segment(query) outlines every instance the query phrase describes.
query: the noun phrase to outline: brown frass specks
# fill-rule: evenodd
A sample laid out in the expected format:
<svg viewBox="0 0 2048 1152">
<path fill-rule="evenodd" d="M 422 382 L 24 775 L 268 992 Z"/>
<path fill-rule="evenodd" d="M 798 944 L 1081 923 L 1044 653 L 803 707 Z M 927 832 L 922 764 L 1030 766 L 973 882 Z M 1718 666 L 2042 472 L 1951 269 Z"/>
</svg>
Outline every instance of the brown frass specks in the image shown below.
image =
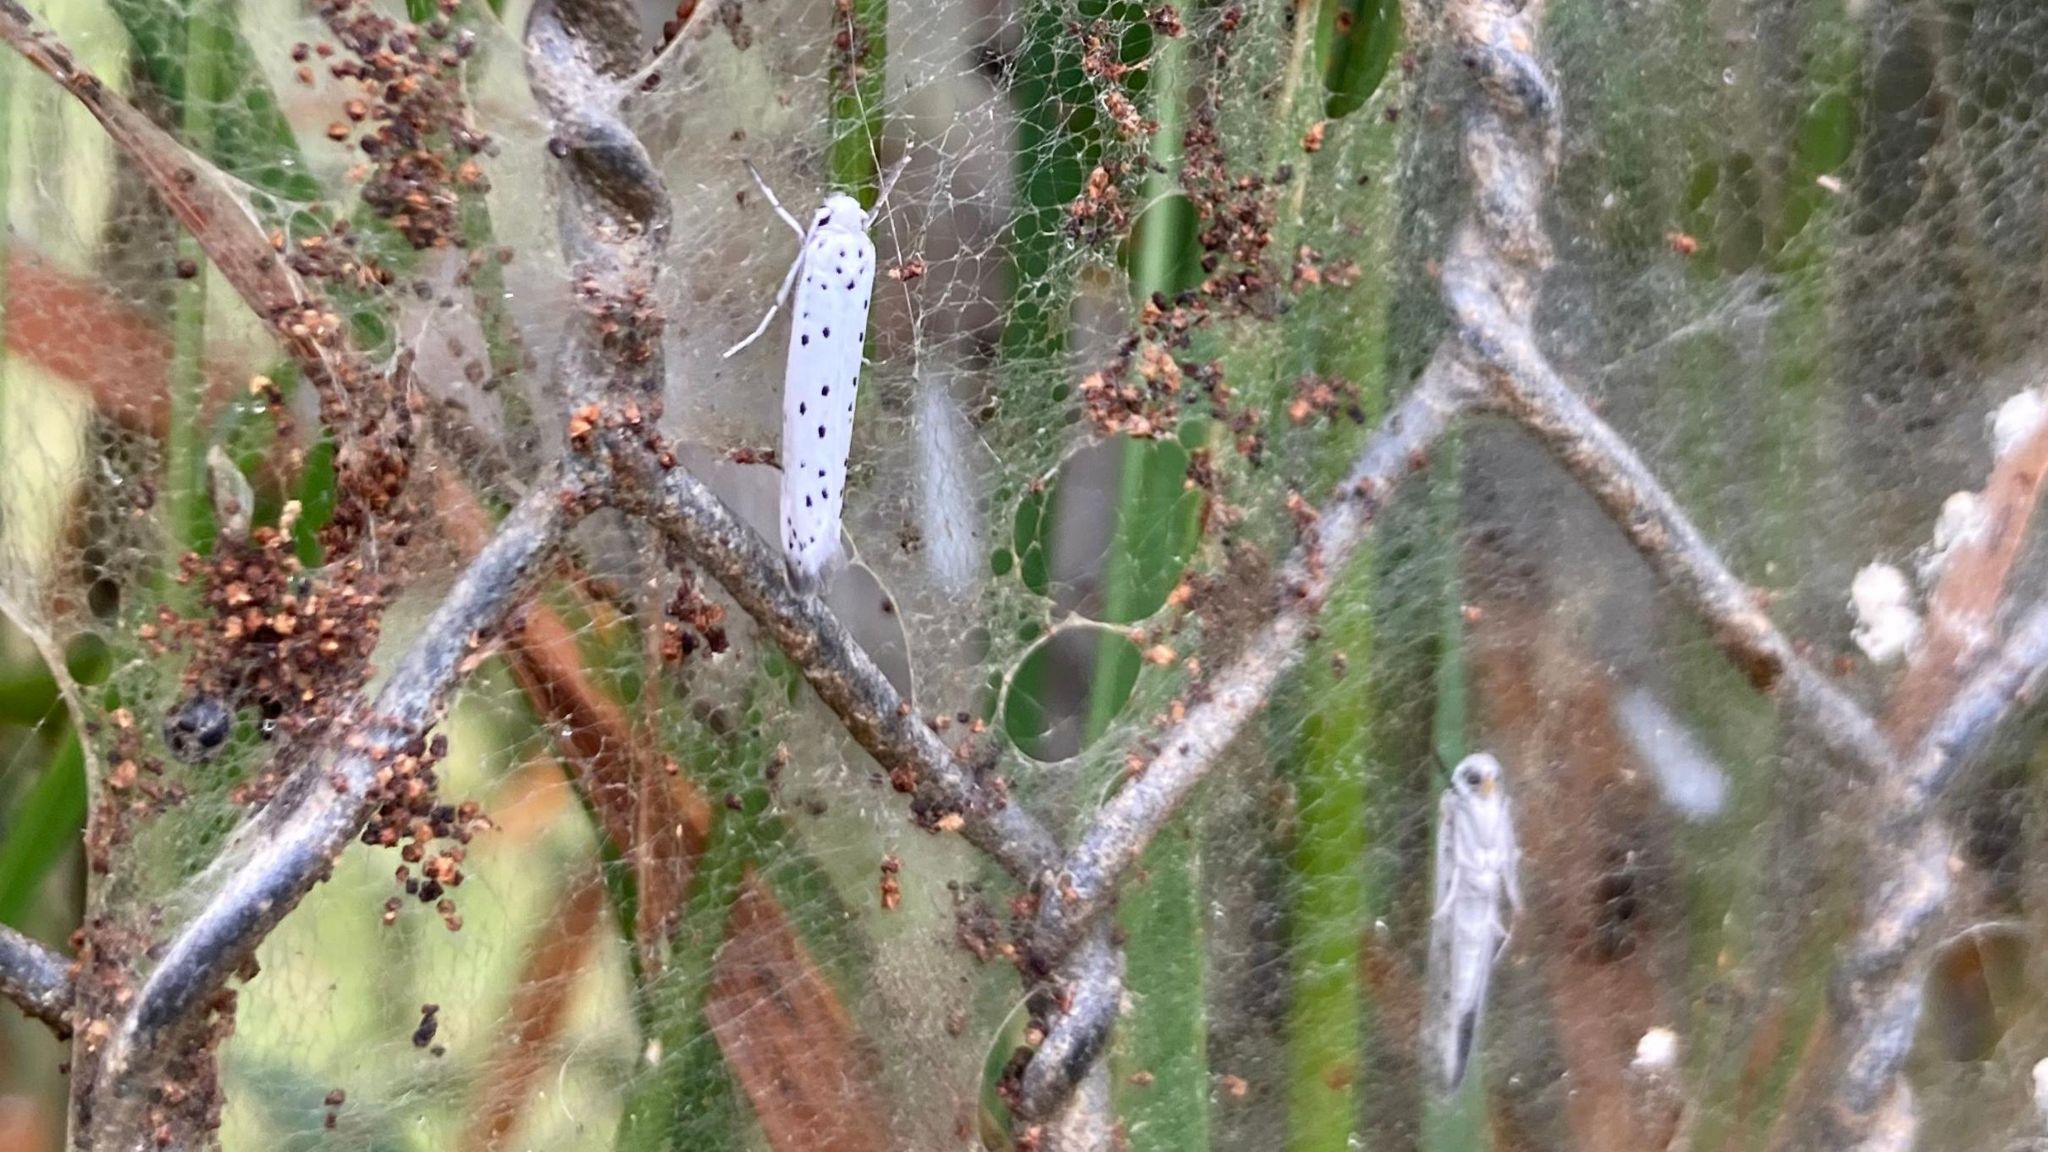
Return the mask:
<svg viewBox="0 0 2048 1152">
<path fill-rule="evenodd" d="M 430 739 L 416 739 L 394 752 L 371 756 L 379 761 L 368 796 L 374 811 L 359 837 L 364 844 L 399 849 L 401 861 L 393 876 L 408 897 L 433 905 L 449 931 L 460 931 L 461 921 L 449 891 L 463 884 L 467 847 L 475 835 L 493 826 L 473 800 L 451 805 L 441 799 L 436 768 L 446 754 L 446 737 L 437 734 Z M 385 923 L 395 920 L 395 909 L 387 902 Z"/>
<path fill-rule="evenodd" d="M 449 20 L 457 5 L 442 3 L 442 13 L 422 25 L 401 22 L 351 0 L 327 0 L 319 14 L 345 53 L 328 68 L 334 78 L 358 84 L 363 96 L 344 105 L 347 121 L 334 124 L 345 139 L 357 124 L 366 125 L 356 144 L 370 164 L 362 189 L 363 200 L 416 249 L 440 248 L 460 244 L 460 194 L 463 187 L 487 190 L 482 174 L 469 161 L 489 147 L 489 137 L 471 124 L 462 88 L 463 63 L 476 51 L 475 33 L 453 28 Z"/>
</svg>

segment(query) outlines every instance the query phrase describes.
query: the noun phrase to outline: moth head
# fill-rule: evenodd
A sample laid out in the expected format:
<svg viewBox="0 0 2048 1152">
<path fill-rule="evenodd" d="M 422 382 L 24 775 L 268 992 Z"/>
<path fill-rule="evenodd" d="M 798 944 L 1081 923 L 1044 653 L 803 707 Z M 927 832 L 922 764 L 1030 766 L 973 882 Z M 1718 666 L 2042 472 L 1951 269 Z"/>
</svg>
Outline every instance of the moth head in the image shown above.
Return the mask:
<svg viewBox="0 0 2048 1152">
<path fill-rule="evenodd" d="M 1461 760 L 1453 772 L 1453 785 L 1461 794 L 1482 798 L 1491 797 L 1499 788 L 1502 772 L 1501 766 L 1495 757 L 1488 753 L 1481 752 L 1470 755 Z"/>
<path fill-rule="evenodd" d="M 843 232 L 856 235 L 864 235 L 868 224 L 868 214 L 853 196 L 841 193 L 829 196 L 818 210 L 813 219 L 813 228 L 824 231 Z"/>
</svg>

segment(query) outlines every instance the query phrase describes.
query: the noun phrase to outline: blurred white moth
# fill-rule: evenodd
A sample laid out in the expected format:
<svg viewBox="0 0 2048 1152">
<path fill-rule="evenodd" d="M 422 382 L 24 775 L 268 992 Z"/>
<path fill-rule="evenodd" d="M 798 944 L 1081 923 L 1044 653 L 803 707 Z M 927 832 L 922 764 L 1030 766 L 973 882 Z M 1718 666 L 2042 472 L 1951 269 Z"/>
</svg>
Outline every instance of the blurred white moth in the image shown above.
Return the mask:
<svg viewBox="0 0 2048 1152">
<path fill-rule="evenodd" d="M 1453 770 L 1451 783 L 1441 798 L 1434 868 L 1434 908 L 1430 940 L 1431 1014 L 1426 1026 L 1442 1064 L 1444 1092 L 1453 1094 L 1464 1080 L 1476 1050 L 1492 969 L 1506 946 L 1511 921 L 1522 909 L 1517 875 L 1518 855 L 1509 799 L 1502 785 L 1502 767 L 1493 755 L 1482 752 L 1465 757 Z"/>
<path fill-rule="evenodd" d="M 1614 710 L 1619 729 L 1638 759 L 1649 767 L 1661 799 L 1687 821 L 1699 822 L 1719 815 L 1725 809 L 1729 777 L 1702 742 L 1649 691 L 1639 687 L 1623 692 Z"/>
<path fill-rule="evenodd" d="M 780 535 L 791 585 L 801 592 L 817 592 L 838 556 L 846 472 L 877 257 L 866 230 L 873 216 L 849 194 L 829 195 L 807 230 L 782 206 L 750 163 L 747 168 L 774 210 L 802 239 L 800 252 L 758 328 L 724 354 L 730 357 L 761 337 L 796 285 L 784 385 L 781 457 Z M 901 168 L 900 163 L 884 182 L 875 208 L 878 212 Z"/>
</svg>

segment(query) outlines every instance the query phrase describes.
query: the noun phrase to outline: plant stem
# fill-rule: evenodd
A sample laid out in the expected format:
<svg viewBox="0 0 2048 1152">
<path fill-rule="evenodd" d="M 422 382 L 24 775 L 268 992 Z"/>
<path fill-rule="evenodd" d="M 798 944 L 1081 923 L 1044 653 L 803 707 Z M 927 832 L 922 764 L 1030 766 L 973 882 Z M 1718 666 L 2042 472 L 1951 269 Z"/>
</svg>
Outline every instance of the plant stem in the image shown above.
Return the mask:
<svg viewBox="0 0 2048 1152">
<path fill-rule="evenodd" d="M 846 48 L 836 49 L 832 80 L 830 167 L 833 185 L 855 195 L 864 207 L 873 208 L 878 193 L 879 159 L 883 135 L 887 51 L 886 37 L 888 0 L 846 0 L 846 7 L 835 10 L 835 35 L 846 36 Z"/>
<path fill-rule="evenodd" d="M 1118 1032 L 1119 1072 L 1113 1094 L 1133 1152 L 1206 1149 L 1209 1143 L 1205 937 L 1201 911 L 1200 855 L 1189 817 L 1163 833 L 1144 855 L 1146 879 L 1123 892 L 1118 915 L 1126 939 L 1126 989 L 1137 1007 Z M 1138 300 L 1171 291 L 1185 230 L 1167 199 L 1180 191 L 1181 147 L 1187 110 L 1184 38 L 1154 34 L 1149 59 L 1147 92 L 1158 127 L 1150 142 L 1151 159 L 1141 199 L 1153 216 L 1134 238 L 1131 289 Z M 1123 621 L 1144 610 L 1136 602 L 1151 573 L 1181 563 L 1174 546 L 1179 533 L 1146 521 L 1147 470 L 1182 456 L 1149 442 L 1126 438 L 1119 449 L 1115 520 L 1102 574 L 1104 619 Z M 1103 644 L 1092 681 L 1087 741 L 1107 730 L 1126 698 L 1118 689 L 1116 660 L 1128 658 L 1122 642 Z"/>
<path fill-rule="evenodd" d="M 1361 994 L 1360 945 L 1386 901 L 1381 878 L 1367 867 L 1367 852 L 1394 832 L 1381 813 L 1397 809 L 1405 764 L 1381 762 L 1385 704 L 1378 676 L 1385 596 L 1375 542 L 1365 545 L 1367 555 L 1334 590 L 1288 714 L 1274 718 L 1275 731 L 1299 734 L 1295 753 L 1277 772 L 1291 783 L 1295 807 L 1288 843 L 1290 954 L 1295 958 L 1286 1022 L 1288 1147 L 1295 1152 L 1339 1152 L 1358 1147 L 1368 1085 L 1362 1075 L 1373 1007 Z M 1283 258 L 1291 259 L 1297 243 L 1311 245 L 1332 259 L 1352 258 L 1366 273 L 1344 290 L 1307 289 L 1283 322 L 1266 411 L 1284 428 L 1288 384 L 1306 372 L 1356 387 L 1360 407 L 1376 414 L 1388 404 L 1390 369 L 1388 302 L 1393 293 L 1388 182 L 1376 176 L 1393 169 L 1394 132 L 1362 121 L 1331 129 L 1322 153 L 1303 155 L 1275 233 L 1285 232 Z M 1356 448 L 1359 437 L 1336 412 L 1300 431 L 1280 433 L 1301 441 L 1313 464 L 1291 480 L 1306 495 L 1330 490 Z M 1298 11 L 1289 81 L 1318 85 L 1314 94 L 1298 91 L 1274 146 L 1277 156 L 1298 153 L 1306 123 L 1322 113 L 1320 73 L 1311 82 L 1306 45 L 1322 24 L 1335 24 L 1329 0 L 1319 21 Z M 1361 186 L 1350 173 L 1361 168 L 1377 178 Z"/>
<path fill-rule="evenodd" d="M 1322 613 L 1323 636 L 1304 675 L 1308 687 L 1299 714 L 1276 722 L 1301 724 L 1300 747 L 1292 765 L 1281 769 L 1293 782 L 1295 806 L 1287 857 L 1290 874 L 1289 937 L 1291 992 L 1287 1002 L 1287 1147 L 1293 1152 L 1339 1152 L 1349 1146 L 1358 1119 L 1358 1079 L 1363 1020 L 1358 964 L 1361 935 L 1370 916 L 1365 864 L 1369 841 L 1368 750 L 1376 724 L 1377 701 L 1367 685 L 1375 631 L 1370 594 L 1374 564 L 1358 563 Z"/>
<path fill-rule="evenodd" d="M 1003 360 L 1034 374 L 1055 371 L 1053 360 L 1066 343 L 1066 305 L 1071 283 L 1062 258 L 1066 247 L 1063 231 L 1066 209 L 1081 193 L 1088 166 L 1094 163 L 1099 150 L 1086 133 L 1072 129 L 1070 110 L 1093 102 L 1068 25 L 1070 8 L 1057 0 L 1029 0 L 1019 12 L 1024 34 L 1015 59 L 1011 96 L 1017 119 L 1014 159 L 1019 204 L 1003 250 L 1010 260 L 1010 308 L 1002 339 Z M 1029 419 L 1040 410 L 1035 402 L 1019 417 Z"/>
<path fill-rule="evenodd" d="M 1461 437 L 1447 436 L 1437 452 L 1438 471 L 1432 473 L 1428 532 L 1441 572 L 1437 581 L 1439 633 L 1431 743 L 1438 762 L 1455 766 L 1468 752 L 1468 705 L 1459 555 L 1454 541 L 1460 508 Z M 1458 1094 L 1447 1099 L 1430 1092 L 1424 1108 L 1424 1152 L 1483 1152 L 1492 1145 L 1484 1120 L 1484 1064 L 1476 1052 L 1472 1070 Z M 1425 1020 L 1424 1029 L 1443 1026 L 1441 1021 Z"/>
<path fill-rule="evenodd" d="M 173 359 L 170 375 L 170 414 L 165 451 L 165 487 L 167 494 L 167 571 L 175 573 L 179 555 L 206 545 L 213 533 L 212 511 L 207 496 L 204 459 L 208 437 L 204 426 L 207 287 L 205 256 L 192 236 L 181 231 L 177 249 L 180 262 L 202 270 L 178 288 L 173 317 Z M 184 143 L 203 156 L 214 152 L 216 108 L 225 95 L 227 57 L 232 50 L 231 10 L 225 0 L 200 0 L 184 21 L 183 89 L 176 93 Z"/>
</svg>

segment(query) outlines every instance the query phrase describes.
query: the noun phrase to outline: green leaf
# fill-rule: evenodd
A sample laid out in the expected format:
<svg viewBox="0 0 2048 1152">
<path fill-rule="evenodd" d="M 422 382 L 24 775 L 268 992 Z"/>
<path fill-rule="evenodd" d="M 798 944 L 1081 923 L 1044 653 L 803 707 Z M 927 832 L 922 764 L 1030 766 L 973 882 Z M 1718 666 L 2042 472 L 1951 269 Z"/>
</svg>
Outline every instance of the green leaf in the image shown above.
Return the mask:
<svg viewBox="0 0 2048 1152">
<path fill-rule="evenodd" d="M 33 661 L 17 667 L 0 679 L 0 723 L 21 726 L 38 725 L 48 718 L 58 703 L 58 688 L 54 679 L 40 661 Z"/>
<path fill-rule="evenodd" d="M 1328 30 L 1324 63 L 1324 81 L 1327 91 L 1326 114 L 1333 119 L 1347 116 L 1365 104 L 1382 83 L 1401 35 L 1400 0 L 1324 0 L 1320 14 Z"/>
<path fill-rule="evenodd" d="M 1118 922 L 1125 937 L 1126 982 L 1134 1007 L 1118 1024 L 1114 1088 L 1117 1114 L 1127 1133 L 1131 1152 L 1178 1152 L 1208 1148 L 1210 1077 L 1207 1055 L 1206 966 L 1199 856 L 1186 813 L 1156 837 L 1143 856 L 1137 877 L 1126 885 L 1118 900 Z"/>
<path fill-rule="evenodd" d="M 1046 762 L 1066 759 L 1088 749 L 1105 733 L 1130 697 L 1142 663 L 1138 648 L 1123 631 L 1091 625 L 1063 628 L 1028 650 L 1017 668 L 1003 705 L 1004 730 L 1025 754 Z M 1093 669 L 1084 700 L 1072 699 L 1074 667 Z"/>
<path fill-rule="evenodd" d="M 86 812 L 87 794 L 82 745 L 74 732 L 67 729 L 55 753 L 12 814 L 0 843 L 0 922 L 20 929 L 49 871 L 80 841 Z"/>
<path fill-rule="evenodd" d="M 131 37 L 136 58 L 160 93 L 177 109 L 203 111 L 206 131 L 185 141 L 223 170 L 281 198 L 305 204 L 320 199 L 321 190 L 249 44 L 235 24 L 233 5 L 205 4 L 203 12 L 147 0 L 110 0 L 110 8 Z"/>
<path fill-rule="evenodd" d="M 323 440 L 309 452 L 300 479 L 298 497 L 301 504 L 301 514 L 294 531 L 294 543 L 301 562 L 310 568 L 323 563 L 317 534 L 332 520 L 337 500 L 337 475 L 334 462 L 335 448 L 331 441 Z"/>
</svg>

